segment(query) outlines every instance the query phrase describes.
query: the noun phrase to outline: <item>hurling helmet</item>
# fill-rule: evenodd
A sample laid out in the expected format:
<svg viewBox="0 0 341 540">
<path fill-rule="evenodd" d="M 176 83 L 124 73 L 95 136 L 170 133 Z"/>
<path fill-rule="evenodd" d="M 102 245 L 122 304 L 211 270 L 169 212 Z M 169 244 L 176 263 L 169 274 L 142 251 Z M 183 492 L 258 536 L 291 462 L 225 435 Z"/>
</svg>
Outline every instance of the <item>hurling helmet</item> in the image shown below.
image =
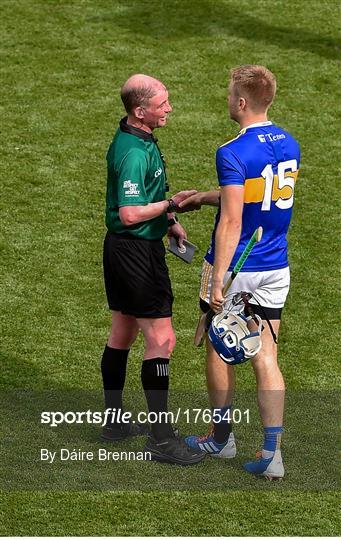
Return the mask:
<svg viewBox="0 0 341 540">
<path fill-rule="evenodd" d="M 221 359 L 226 363 L 232 365 L 240 364 L 255 356 L 261 348 L 262 344 L 261 338 L 262 324 L 262 320 L 258 315 L 246 316 L 244 311 L 245 305 L 245 296 L 251 298 L 251 293 L 246 293 L 242 292 L 235 295 L 229 307 L 213 317 L 209 330 L 208 335 L 213 347 Z M 248 329 L 247 322 L 253 319 L 258 325 L 257 330 L 252 332 Z"/>
</svg>

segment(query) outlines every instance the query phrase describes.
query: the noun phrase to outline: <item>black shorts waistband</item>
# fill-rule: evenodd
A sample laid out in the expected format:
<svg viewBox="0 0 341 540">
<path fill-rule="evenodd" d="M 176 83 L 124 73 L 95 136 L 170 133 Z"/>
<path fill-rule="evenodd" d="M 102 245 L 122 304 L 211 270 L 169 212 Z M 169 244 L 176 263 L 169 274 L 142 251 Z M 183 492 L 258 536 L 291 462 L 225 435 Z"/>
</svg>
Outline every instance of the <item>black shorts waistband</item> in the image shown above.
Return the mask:
<svg viewBox="0 0 341 540">
<path fill-rule="evenodd" d="M 123 233 L 113 233 L 109 231 L 107 231 L 107 236 L 116 239 L 135 240 L 148 243 L 153 243 L 162 242 L 162 238 L 158 239 L 148 239 L 133 235 L 127 232 Z"/>
</svg>

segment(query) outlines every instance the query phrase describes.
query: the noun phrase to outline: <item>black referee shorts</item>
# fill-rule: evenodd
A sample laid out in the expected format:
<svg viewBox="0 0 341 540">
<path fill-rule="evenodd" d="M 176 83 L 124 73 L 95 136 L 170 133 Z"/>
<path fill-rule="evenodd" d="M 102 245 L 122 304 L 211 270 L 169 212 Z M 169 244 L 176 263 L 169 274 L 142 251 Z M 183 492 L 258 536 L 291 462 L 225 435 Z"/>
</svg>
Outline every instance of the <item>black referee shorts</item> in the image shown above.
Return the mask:
<svg viewBox="0 0 341 540">
<path fill-rule="evenodd" d="M 164 318 L 172 316 L 172 309 L 173 297 L 168 270 L 165 260 L 165 248 L 162 240 L 146 240 L 127 235 L 117 235 L 107 232 L 104 243 L 103 260 L 105 285 L 109 308 L 137 318 Z"/>
</svg>

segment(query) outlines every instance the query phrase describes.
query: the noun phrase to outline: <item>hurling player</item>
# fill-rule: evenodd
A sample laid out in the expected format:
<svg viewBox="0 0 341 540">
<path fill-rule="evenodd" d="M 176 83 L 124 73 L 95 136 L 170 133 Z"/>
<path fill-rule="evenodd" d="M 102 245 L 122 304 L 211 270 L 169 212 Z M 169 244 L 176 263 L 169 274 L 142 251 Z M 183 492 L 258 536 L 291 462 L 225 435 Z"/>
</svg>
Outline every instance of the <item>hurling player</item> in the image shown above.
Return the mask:
<svg viewBox="0 0 341 540">
<path fill-rule="evenodd" d="M 251 300 L 253 311 L 263 319 L 262 348 L 252 361 L 257 387 L 258 406 L 264 429 L 264 444 L 255 461 L 250 461 L 243 466 L 247 472 L 272 478 L 283 478 L 284 470 L 280 447 L 283 424 L 285 385 L 277 360 L 277 340 L 282 312 L 289 289 L 290 281 L 286 237 L 292 214 L 295 183 L 297 179 L 300 159 L 300 150 L 297 141 L 286 131 L 268 120 L 268 112 L 276 93 L 276 78 L 267 68 L 257 65 L 243 65 L 232 69 L 229 86 L 228 105 L 230 117 L 239 124 L 240 130 L 236 138 L 220 147 L 216 154 L 216 167 L 220 191 L 200 192 L 179 203 L 183 212 L 205 204 L 218 206 L 211 243 L 204 260 L 200 293 L 200 303 L 202 311 L 207 311 L 210 307 L 216 312 L 220 312 L 226 301 L 222 295 L 223 286 L 256 227 L 263 226 L 263 237 L 253 250 L 228 291 L 228 300 L 238 291 L 250 291 L 253 296 Z M 212 408 L 217 414 L 210 433 L 203 437 L 191 436 L 186 439 L 190 447 L 200 449 L 212 456 L 231 458 L 237 453 L 231 420 L 231 410 L 235 384 L 234 367 L 223 363 L 207 339 L 207 385 Z"/>
</svg>

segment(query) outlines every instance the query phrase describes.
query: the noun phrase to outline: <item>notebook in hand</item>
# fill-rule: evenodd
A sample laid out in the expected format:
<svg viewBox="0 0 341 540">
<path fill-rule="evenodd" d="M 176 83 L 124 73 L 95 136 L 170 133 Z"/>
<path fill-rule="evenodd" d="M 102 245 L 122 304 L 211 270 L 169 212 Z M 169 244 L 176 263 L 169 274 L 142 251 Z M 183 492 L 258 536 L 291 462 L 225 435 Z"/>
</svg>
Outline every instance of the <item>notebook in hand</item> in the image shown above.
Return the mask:
<svg viewBox="0 0 341 540">
<path fill-rule="evenodd" d="M 196 249 L 196 246 L 187 240 L 183 240 L 183 248 L 179 247 L 175 238 L 176 237 L 171 237 L 169 242 L 168 251 L 169 251 L 187 263 L 191 263 Z"/>
</svg>

